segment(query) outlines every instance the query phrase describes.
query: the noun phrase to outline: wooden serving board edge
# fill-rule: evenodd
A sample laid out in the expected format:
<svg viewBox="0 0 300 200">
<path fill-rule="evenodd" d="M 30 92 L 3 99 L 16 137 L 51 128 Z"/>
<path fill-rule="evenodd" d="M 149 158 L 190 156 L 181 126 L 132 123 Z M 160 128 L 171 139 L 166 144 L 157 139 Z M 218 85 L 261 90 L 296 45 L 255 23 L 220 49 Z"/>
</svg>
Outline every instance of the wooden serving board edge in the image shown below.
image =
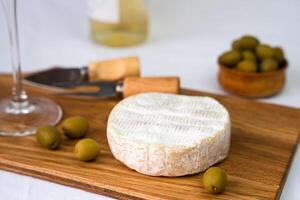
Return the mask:
<svg viewBox="0 0 300 200">
<path fill-rule="evenodd" d="M 138 200 L 142 199 L 135 196 L 129 195 L 131 194 L 126 194 L 112 190 L 99 187 L 93 187 L 90 185 L 79 182 L 75 180 L 71 181 L 58 175 L 56 175 L 49 173 L 44 173 L 37 171 L 39 170 L 32 169 L 31 165 L 26 165 L 26 167 L 22 167 L 17 165 L 11 164 L 14 162 L 9 162 L 5 164 L 4 162 L 0 162 L 0 169 L 2 170 L 36 178 L 47 181 L 57 184 L 59 184 L 71 187 L 101 195 L 103 195 L 114 198 L 118 199 L 131 200 L 131 199 Z M 289 173 L 294 158 L 297 151 L 300 140 L 300 131 L 297 138 L 297 145 L 295 146 L 289 159 L 289 162 L 282 178 L 280 182 L 280 186 L 277 191 L 276 194 L 275 199 L 280 199 L 281 195 Z"/>
<path fill-rule="evenodd" d="M 79 189 L 85 191 L 91 192 L 96 194 L 103 195 L 114 198 L 119 199 L 131 200 L 132 199 L 138 200 L 142 199 L 137 197 L 122 193 L 112 190 L 99 187 L 93 187 L 90 185 L 79 182 L 74 180 L 70 181 L 68 179 L 49 173 L 45 174 L 33 169 L 29 169 L 28 165 L 26 165 L 28 166 L 23 168 L 19 166 L 9 165 L 11 164 L 0 163 L 0 166 L 1 170 L 5 170 L 6 171 L 15 173 L 36 178 L 54 183 L 63 185 Z"/>
<path fill-rule="evenodd" d="M 298 148 L 300 141 L 300 131 L 299 131 L 297 139 L 297 142 L 294 148 L 293 148 L 291 156 L 289 157 L 289 161 L 286 169 L 280 182 L 280 185 L 276 193 L 275 199 L 278 199 L 279 200 L 282 194 L 283 189 L 285 184 L 286 184 L 287 178 L 291 168 L 293 160 L 294 160 L 296 153 L 299 147 Z"/>
</svg>

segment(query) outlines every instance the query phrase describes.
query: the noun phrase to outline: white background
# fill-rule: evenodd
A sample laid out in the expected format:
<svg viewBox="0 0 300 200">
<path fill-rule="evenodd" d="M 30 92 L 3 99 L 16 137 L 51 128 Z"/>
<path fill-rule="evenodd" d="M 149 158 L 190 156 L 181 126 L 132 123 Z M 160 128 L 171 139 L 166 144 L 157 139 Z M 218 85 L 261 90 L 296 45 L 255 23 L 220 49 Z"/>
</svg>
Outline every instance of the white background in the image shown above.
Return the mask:
<svg viewBox="0 0 300 200">
<path fill-rule="evenodd" d="M 245 33 L 256 35 L 264 42 L 274 45 L 282 46 L 286 53 L 289 63 L 286 86 L 282 93 L 273 97 L 259 100 L 300 108 L 300 80 L 299 76 L 300 72 L 300 1 L 294 0 L 268 0 L 263 1 L 255 0 L 250 1 L 234 0 L 221 1 L 213 0 L 191 0 L 187 1 L 179 0 L 148 0 L 147 3 L 150 10 L 151 20 L 151 33 L 148 41 L 140 46 L 121 49 L 104 47 L 93 43 L 90 39 L 88 22 L 86 10 L 86 2 L 82 0 L 29 0 L 23 1 L 19 0 L 19 26 L 23 71 L 41 70 L 55 64 L 70 66 L 82 66 L 93 60 L 130 55 L 138 55 L 141 59 L 143 75 L 180 75 L 182 86 L 195 89 L 222 94 L 226 94 L 217 83 L 216 76 L 218 68 L 216 64 L 216 59 L 219 54 L 229 48 L 229 42 Z M 16 200 L 65 199 L 101 199 L 105 197 L 40 180 L 11 173 L 0 171 L 0 199 Z M 300 199 L 299 187 L 300 189 L 300 152 L 299 147 L 281 199 L 292 200 Z M 8 37 L 2 9 L 0 15 L 0 72 L 10 72 L 10 59 Z"/>
</svg>

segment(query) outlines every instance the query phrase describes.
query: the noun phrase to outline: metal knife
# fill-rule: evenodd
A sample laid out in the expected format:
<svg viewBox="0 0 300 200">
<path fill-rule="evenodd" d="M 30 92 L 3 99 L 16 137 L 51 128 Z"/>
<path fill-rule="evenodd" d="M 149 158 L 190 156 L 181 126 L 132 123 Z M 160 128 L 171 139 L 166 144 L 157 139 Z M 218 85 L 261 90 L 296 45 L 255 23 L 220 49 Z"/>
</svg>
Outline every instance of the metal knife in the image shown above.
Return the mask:
<svg viewBox="0 0 300 200">
<path fill-rule="evenodd" d="M 133 76 L 140 76 L 139 61 L 137 57 L 125 57 L 127 58 L 122 58 L 100 61 L 90 63 L 88 66 L 79 68 L 69 68 L 55 67 L 48 70 L 42 71 L 35 73 L 31 74 L 25 78 L 26 80 L 41 84 L 47 85 L 51 85 L 53 83 L 64 85 L 69 87 L 76 86 L 81 83 L 88 81 L 99 81 L 97 80 L 106 81 L 120 81 L 126 77 Z"/>
</svg>

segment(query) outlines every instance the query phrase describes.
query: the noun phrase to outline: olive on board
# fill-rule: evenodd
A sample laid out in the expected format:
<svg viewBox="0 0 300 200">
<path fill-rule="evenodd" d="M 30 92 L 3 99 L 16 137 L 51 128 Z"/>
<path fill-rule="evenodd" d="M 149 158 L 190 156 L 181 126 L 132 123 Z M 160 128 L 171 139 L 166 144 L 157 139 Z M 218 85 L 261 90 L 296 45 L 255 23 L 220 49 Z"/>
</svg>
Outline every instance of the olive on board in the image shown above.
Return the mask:
<svg viewBox="0 0 300 200">
<path fill-rule="evenodd" d="M 74 139 L 83 138 L 86 134 L 88 130 L 89 126 L 89 123 L 87 119 L 79 116 L 74 116 L 76 117 L 71 117 L 65 120 L 62 125 L 62 128 L 66 136 L 72 139 Z"/>
<path fill-rule="evenodd" d="M 82 161 L 91 161 L 96 159 L 100 151 L 100 148 L 98 143 L 94 140 L 89 138 L 85 138 L 76 143 L 74 152 L 77 158 Z"/>
<path fill-rule="evenodd" d="M 36 135 L 35 134 L 38 143 L 42 146 L 53 150 L 58 148 L 60 146 L 62 139 L 61 140 L 61 135 L 57 128 L 53 126 L 47 125 L 37 128 Z"/>
<path fill-rule="evenodd" d="M 225 188 L 227 184 L 227 175 L 225 171 L 222 168 L 218 167 L 212 167 L 208 169 L 207 169 L 203 176 L 203 177 L 202 181 L 205 189 L 209 192 L 215 194 L 221 193 Z"/>
</svg>

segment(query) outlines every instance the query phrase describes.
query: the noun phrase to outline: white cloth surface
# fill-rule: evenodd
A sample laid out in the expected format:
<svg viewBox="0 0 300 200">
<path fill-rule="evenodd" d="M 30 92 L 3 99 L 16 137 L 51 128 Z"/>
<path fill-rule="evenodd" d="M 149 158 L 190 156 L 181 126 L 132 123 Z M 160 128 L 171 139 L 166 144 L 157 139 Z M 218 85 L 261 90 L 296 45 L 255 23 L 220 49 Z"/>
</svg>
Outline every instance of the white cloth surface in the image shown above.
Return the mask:
<svg viewBox="0 0 300 200">
<path fill-rule="evenodd" d="M 230 48 L 229 42 L 245 33 L 257 35 L 263 42 L 283 47 L 289 61 L 286 86 L 283 92 L 273 97 L 260 99 L 260 101 L 268 102 L 295 107 L 300 107 L 299 79 L 300 69 L 299 49 L 300 45 L 300 1 L 293 0 L 279 1 L 281 0 L 249 1 L 233 0 L 221 1 L 213 0 L 209 1 L 199 0 L 184 1 L 180 0 L 147 0 L 151 18 L 150 35 L 148 41 L 142 45 L 126 48 L 112 48 L 100 46 L 92 42 L 90 38 L 88 20 L 86 10 L 86 2 L 82 0 L 28 0 L 19 2 L 18 8 L 19 14 L 19 30 L 21 50 L 22 66 L 24 72 L 39 70 L 58 64 L 68 66 L 83 66 L 93 60 L 130 55 L 139 55 L 142 65 L 142 74 L 146 76 L 157 75 L 180 75 L 182 87 L 190 88 L 222 94 L 226 94 L 219 85 L 216 78 L 218 67 L 216 63 L 217 56 L 222 52 Z M 67 199 L 108 199 L 102 196 L 37 179 L 3 171 L 0 171 L 0 199 L 11 200 Z M 300 152 L 298 148 L 281 197 L 282 200 L 293 200 L 300 199 L 299 189 L 300 167 Z M 10 72 L 10 57 L 8 37 L 4 19 L 3 10 L 0 10 L 0 72 Z"/>
</svg>

